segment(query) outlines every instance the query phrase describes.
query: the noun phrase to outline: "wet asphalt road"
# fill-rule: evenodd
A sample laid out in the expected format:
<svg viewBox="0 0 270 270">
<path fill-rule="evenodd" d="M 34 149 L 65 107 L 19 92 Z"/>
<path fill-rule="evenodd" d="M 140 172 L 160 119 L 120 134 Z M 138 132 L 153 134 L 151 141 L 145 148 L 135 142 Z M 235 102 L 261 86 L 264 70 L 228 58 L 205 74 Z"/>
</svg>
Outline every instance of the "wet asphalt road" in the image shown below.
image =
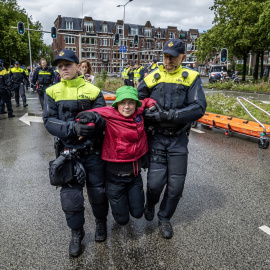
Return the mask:
<svg viewBox="0 0 270 270">
<path fill-rule="evenodd" d="M 121 227 L 115 223 L 110 212 L 108 218 L 108 240 L 102 243 L 95 243 L 94 238 L 95 223 L 85 191 L 86 235 L 84 239 L 84 252 L 78 259 L 73 259 L 68 256 L 68 247 L 70 236 L 60 204 L 59 189 L 50 186 L 48 176 L 48 162 L 54 158 L 53 138 L 45 129 L 42 123 L 32 122 L 30 126 L 18 119 L 28 112 L 32 115 L 41 115 L 37 95 L 28 91 L 28 109 L 14 107 L 15 118 L 7 120 L 7 115 L 0 115 L 0 184 L 0 270 L 13 269 L 44 269 L 48 270 L 71 269 L 115 270 L 122 269 L 170 269 L 174 270 L 183 269 L 270 269 L 270 235 L 258 228 L 264 225 L 270 228 L 270 177 L 270 149 L 263 150 L 258 147 L 256 139 L 249 139 L 239 136 L 225 137 L 223 132 L 199 126 L 197 129 L 205 133 L 190 132 L 188 173 L 183 197 L 171 221 L 174 229 L 174 237 L 168 241 L 160 237 L 158 227 L 158 221 L 156 215 L 152 222 L 148 222 L 143 218 L 139 220 L 131 219 L 128 225 Z M 145 171 L 143 177 L 145 182 L 146 176 Z"/>
</svg>

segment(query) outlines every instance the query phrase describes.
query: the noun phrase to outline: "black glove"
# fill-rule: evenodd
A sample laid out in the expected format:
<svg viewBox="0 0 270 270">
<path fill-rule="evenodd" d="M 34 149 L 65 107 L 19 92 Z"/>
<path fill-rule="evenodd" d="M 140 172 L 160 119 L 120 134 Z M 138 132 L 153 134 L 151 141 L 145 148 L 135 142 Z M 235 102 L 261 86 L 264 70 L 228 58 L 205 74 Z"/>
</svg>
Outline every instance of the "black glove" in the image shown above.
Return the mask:
<svg viewBox="0 0 270 270">
<path fill-rule="evenodd" d="M 82 164 L 83 163 L 81 163 L 76 160 L 74 167 L 74 172 L 76 176 L 77 180 L 80 185 L 84 186 L 86 179 L 86 173 L 84 168 Z"/>
<path fill-rule="evenodd" d="M 93 112 L 81 112 L 77 115 L 76 119 L 80 119 L 79 122 L 82 123 L 88 123 L 95 122 L 96 118 L 97 120 L 97 116 L 96 114 L 98 113 L 91 111 Z"/>
<path fill-rule="evenodd" d="M 171 109 L 169 111 L 163 110 L 161 109 L 157 103 L 156 102 L 155 106 L 150 109 L 145 109 L 145 119 L 154 121 L 158 122 L 169 121 L 173 119 L 175 111 Z"/>
<path fill-rule="evenodd" d="M 86 121 L 83 119 L 81 120 L 80 120 L 74 124 L 74 128 L 76 132 L 79 136 L 86 137 L 87 137 L 91 136 L 94 132 L 95 127 L 93 126 L 88 126 L 84 124 L 83 124 L 79 121 Z"/>
</svg>

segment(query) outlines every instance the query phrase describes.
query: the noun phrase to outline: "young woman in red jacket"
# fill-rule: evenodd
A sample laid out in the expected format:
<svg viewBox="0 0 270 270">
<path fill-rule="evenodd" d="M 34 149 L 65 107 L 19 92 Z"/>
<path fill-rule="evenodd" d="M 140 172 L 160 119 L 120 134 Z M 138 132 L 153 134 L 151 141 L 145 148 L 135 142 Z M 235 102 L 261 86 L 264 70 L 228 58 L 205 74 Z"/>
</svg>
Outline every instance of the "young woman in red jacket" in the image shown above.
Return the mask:
<svg viewBox="0 0 270 270">
<path fill-rule="evenodd" d="M 88 123 L 93 122 L 96 124 L 103 118 L 106 122 L 106 126 L 104 140 L 102 150 L 102 159 L 106 161 L 106 193 L 111 206 L 113 216 L 117 223 L 124 225 L 128 223 L 129 219 L 129 214 L 136 218 L 141 218 L 144 212 L 144 195 L 142 178 L 140 172 L 146 162 L 146 155 L 148 151 L 147 137 L 144 128 L 144 121 L 142 115 L 145 108 L 154 109 L 156 101 L 150 98 L 140 101 L 138 98 L 138 92 L 133 86 L 123 86 L 116 91 L 116 99 L 111 107 L 106 107 L 96 108 L 92 110 L 82 112 L 76 117 L 80 123 Z"/>
</svg>

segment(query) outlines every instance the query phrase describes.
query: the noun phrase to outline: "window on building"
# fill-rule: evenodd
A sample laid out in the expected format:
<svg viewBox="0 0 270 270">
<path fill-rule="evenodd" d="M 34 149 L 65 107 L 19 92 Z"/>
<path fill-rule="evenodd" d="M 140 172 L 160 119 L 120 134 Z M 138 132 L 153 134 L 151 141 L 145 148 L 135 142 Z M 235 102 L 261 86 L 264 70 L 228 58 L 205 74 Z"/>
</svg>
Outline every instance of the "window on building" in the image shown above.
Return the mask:
<svg viewBox="0 0 270 270">
<path fill-rule="evenodd" d="M 106 24 L 103 24 L 102 27 L 102 31 L 103 33 L 107 33 L 108 32 L 108 28 Z"/>
<path fill-rule="evenodd" d="M 131 28 L 131 35 L 138 35 L 138 28 Z"/>
<path fill-rule="evenodd" d="M 97 40 L 93 38 L 91 38 L 91 45 L 97 45 Z"/>
<path fill-rule="evenodd" d="M 119 35 L 123 35 L 123 25 L 117 25 L 117 32 Z"/>
<path fill-rule="evenodd" d="M 191 40 L 195 41 L 197 38 L 197 34 L 190 34 L 190 36 Z"/>
<path fill-rule="evenodd" d="M 81 40 L 82 44 L 90 44 L 90 38 L 81 37 L 83 38 Z"/>
<path fill-rule="evenodd" d="M 160 42 L 157 42 L 156 45 L 156 49 L 161 49 L 161 47 Z"/>
<path fill-rule="evenodd" d="M 161 33 L 159 32 L 157 32 L 157 38 L 161 39 L 159 38 L 161 38 Z"/>
<path fill-rule="evenodd" d="M 85 22 L 84 25 L 86 32 L 90 32 L 93 31 L 93 23 L 91 22 Z"/>
<path fill-rule="evenodd" d="M 147 41 L 147 49 L 151 49 L 152 48 L 152 44 L 151 41 Z"/>
<path fill-rule="evenodd" d="M 145 59 L 145 55 L 143 53 L 141 56 L 141 60 L 144 60 Z"/>
<path fill-rule="evenodd" d="M 169 32 L 169 39 L 171 39 L 175 38 L 175 33 Z"/>
<path fill-rule="evenodd" d="M 145 31 L 145 36 L 147 37 L 151 37 L 152 35 L 152 29 L 148 28 L 146 28 Z"/>
<path fill-rule="evenodd" d="M 107 39 L 103 39 L 103 46 L 107 46 Z"/>
<path fill-rule="evenodd" d="M 133 40 L 130 40 L 130 47 L 133 47 Z"/>
<path fill-rule="evenodd" d="M 102 46 L 102 42 L 103 42 L 101 38 L 100 40 L 100 46 Z"/>
<path fill-rule="evenodd" d="M 191 44 L 189 42 L 187 45 L 187 51 L 190 51 L 191 49 Z"/>
<path fill-rule="evenodd" d="M 65 43 L 68 44 L 75 44 L 75 37 L 69 36 L 65 36 Z"/>
<path fill-rule="evenodd" d="M 76 47 L 65 47 L 65 49 L 72 50 L 74 52 L 76 52 Z"/>
<path fill-rule="evenodd" d="M 69 30 L 73 30 L 73 22 L 71 21 L 67 21 L 66 24 L 66 29 Z"/>
</svg>

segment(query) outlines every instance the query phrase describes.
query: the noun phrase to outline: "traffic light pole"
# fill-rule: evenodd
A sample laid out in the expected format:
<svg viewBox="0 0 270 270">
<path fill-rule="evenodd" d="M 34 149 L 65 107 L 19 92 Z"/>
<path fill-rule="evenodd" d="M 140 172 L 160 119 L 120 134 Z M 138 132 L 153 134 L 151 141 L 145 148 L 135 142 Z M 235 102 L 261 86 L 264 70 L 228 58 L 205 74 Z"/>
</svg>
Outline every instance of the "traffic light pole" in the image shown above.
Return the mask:
<svg viewBox="0 0 270 270">
<path fill-rule="evenodd" d="M 31 47 L 30 36 L 29 25 L 28 16 L 28 12 L 27 15 L 27 20 L 28 30 L 28 34 L 29 48 L 30 61 L 30 65 L 31 71 L 32 73 L 32 62 Z"/>
</svg>

